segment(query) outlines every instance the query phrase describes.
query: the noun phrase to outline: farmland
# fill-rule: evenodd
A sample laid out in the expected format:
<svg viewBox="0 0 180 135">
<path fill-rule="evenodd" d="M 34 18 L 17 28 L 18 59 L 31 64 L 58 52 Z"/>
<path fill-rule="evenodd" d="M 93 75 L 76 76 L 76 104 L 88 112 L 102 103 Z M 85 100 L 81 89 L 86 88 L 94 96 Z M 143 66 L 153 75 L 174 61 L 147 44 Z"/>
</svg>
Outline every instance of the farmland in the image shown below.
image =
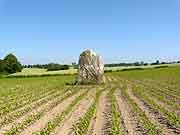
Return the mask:
<svg viewBox="0 0 180 135">
<path fill-rule="evenodd" d="M 69 74 L 67 75 L 77 74 L 77 69 L 69 68 L 71 69 L 65 70 L 51 71 L 47 71 L 47 69 L 31 68 L 25 68 L 21 71 L 23 72 L 19 72 L 12 74 L 8 75 L 8 77 L 27 77 L 36 76 L 34 77 L 39 76 L 46 76 L 65 75 Z M 158 67 L 162 67 L 167 66 L 171 67 L 173 66 L 177 66 L 180 64 L 166 64 L 162 65 L 156 65 L 140 66 L 128 66 L 112 67 L 105 67 L 105 71 L 114 71 L 112 72 L 117 71 L 132 69 L 137 69 L 135 68 L 142 69 L 150 69 Z"/>
<path fill-rule="evenodd" d="M 102 85 L 76 85 L 78 86 L 64 85 L 68 82 L 72 82 L 75 78 L 74 75 L 53 76 L 22 78 L 0 78 L 0 134 L 3 135 L 51 135 L 57 134 L 58 135 L 122 135 L 176 135 L 180 134 L 180 66 L 173 66 L 171 67 L 163 68 L 127 71 L 113 72 L 109 72 L 105 74 L 106 78 L 106 83 Z"/>
</svg>

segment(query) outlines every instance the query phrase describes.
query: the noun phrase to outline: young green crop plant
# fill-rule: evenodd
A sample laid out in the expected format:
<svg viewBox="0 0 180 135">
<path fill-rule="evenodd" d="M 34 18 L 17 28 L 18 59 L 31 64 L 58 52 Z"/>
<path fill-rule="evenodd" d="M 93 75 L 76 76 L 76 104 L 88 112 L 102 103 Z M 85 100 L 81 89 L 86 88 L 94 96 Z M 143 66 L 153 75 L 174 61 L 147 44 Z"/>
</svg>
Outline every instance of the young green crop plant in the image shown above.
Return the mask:
<svg viewBox="0 0 180 135">
<path fill-rule="evenodd" d="M 80 118 L 78 122 L 77 123 L 73 125 L 73 131 L 75 135 L 83 135 L 87 133 L 91 120 L 93 117 L 96 111 L 98 102 L 99 102 L 99 98 L 103 90 L 101 90 L 97 92 L 95 97 L 94 102 L 89 108 L 85 114 L 84 117 Z"/>
</svg>

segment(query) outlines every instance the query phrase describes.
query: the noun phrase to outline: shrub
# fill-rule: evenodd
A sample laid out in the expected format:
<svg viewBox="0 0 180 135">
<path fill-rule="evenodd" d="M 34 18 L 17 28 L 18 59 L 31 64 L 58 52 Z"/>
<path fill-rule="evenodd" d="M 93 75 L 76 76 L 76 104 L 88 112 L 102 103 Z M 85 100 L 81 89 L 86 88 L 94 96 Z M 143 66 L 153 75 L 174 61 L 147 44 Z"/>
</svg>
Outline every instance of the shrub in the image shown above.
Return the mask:
<svg viewBox="0 0 180 135">
<path fill-rule="evenodd" d="M 67 65 L 62 65 L 56 64 L 50 63 L 52 64 L 48 64 L 48 66 L 47 71 L 51 71 L 64 70 L 68 70 L 69 68 L 69 66 Z"/>
<path fill-rule="evenodd" d="M 3 73 L 4 71 L 4 64 L 3 60 L 0 60 L 0 73 Z"/>
<path fill-rule="evenodd" d="M 158 66 L 154 67 L 155 69 L 164 68 L 168 68 L 168 66 Z"/>
<path fill-rule="evenodd" d="M 126 69 L 122 69 L 122 71 L 126 71 L 139 70 L 145 70 L 142 68 L 128 68 Z"/>
<path fill-rule="evenodd" d="M 1 60 L 0 64 L 0 68 L 1 72 L 10 73 L 14 73 L 23 71 L 22 70 L 22 66 L 18 60 L 15 55 L 11 54 L 9 54 L 3 59 L 5 60 Z"/>
<path fill-rule="evenodd" d="M 113 70 L 105 70 L 104 72 L 106 73 L 111 72 L 113 72 Z"/>
</svg>

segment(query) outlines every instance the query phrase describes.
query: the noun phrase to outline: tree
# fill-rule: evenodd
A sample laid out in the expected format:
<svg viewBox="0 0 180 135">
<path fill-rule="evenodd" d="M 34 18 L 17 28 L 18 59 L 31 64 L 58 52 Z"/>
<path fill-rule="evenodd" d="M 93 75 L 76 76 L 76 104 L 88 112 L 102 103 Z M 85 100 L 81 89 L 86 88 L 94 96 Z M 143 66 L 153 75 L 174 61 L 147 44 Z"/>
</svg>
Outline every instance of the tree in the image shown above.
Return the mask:
<svg viewBox="0 0 180 135">
<path fill-rule="evenodd" d="M 143 60 L 142 62 L 141 60 L 140 65 L 143 66 L 144 64 Z"/>
<path fill-rule="evenodd" d="M 68 70 L 69 68 L 69 66 L 67 65 L 62 65 L 53 63 L 49 63 L 49 65 L 48 63 L 46 69 L 47 67 L 48 71 L 52 71 L 63 70 Z"/>
<path fill-rule="evenodd" d="M 136 66 L 140 66 L 141 64 L 139 62 L 135 62 L 134 65 Z"/>
<path fill-rule="evenodd" d="M 156 65 L 159 65 L 160 63 L 160 61 L 158 59 L 156 62 Z"/>
<path fill-rule="evenodd" d="M 149 64 L 148 63 L 144 63 L 144 66 L 148 66 Z"/>
<path fill-rule="evenodd" d="M 22 66 L 18 60 L 15 55 L 11 54 L 9 54 L 4 58 L 3 62 L 4 60 L 5 70 L 7 73 L 12 73 L 21 72 L 22 70 Z"/>
<path fill-rule="evenodd" d="M 4 61 L 0 59 L 0 73 L 3 73 L 4 71 Z"/>
</svg>

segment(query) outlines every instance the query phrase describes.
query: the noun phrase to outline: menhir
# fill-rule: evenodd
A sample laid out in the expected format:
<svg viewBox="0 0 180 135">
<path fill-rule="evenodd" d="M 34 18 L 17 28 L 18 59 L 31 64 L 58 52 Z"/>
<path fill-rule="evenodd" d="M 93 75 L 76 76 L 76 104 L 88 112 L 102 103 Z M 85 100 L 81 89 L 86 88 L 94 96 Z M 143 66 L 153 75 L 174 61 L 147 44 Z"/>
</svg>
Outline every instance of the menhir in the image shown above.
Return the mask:
<svg viewBox="0 0 180 135">
<path fill-rule="evenodd" d="M 102 59 L 102 57 L 101 57 L 91 50 L 85 50 L 85 51 L 81 53 L 79 60 L 79 64 L 78 75 L 76 83 L 79 84 L 98 83 L 97 84 L 105 83 L 104 82 L 104 63 Z"/>
</svg>

